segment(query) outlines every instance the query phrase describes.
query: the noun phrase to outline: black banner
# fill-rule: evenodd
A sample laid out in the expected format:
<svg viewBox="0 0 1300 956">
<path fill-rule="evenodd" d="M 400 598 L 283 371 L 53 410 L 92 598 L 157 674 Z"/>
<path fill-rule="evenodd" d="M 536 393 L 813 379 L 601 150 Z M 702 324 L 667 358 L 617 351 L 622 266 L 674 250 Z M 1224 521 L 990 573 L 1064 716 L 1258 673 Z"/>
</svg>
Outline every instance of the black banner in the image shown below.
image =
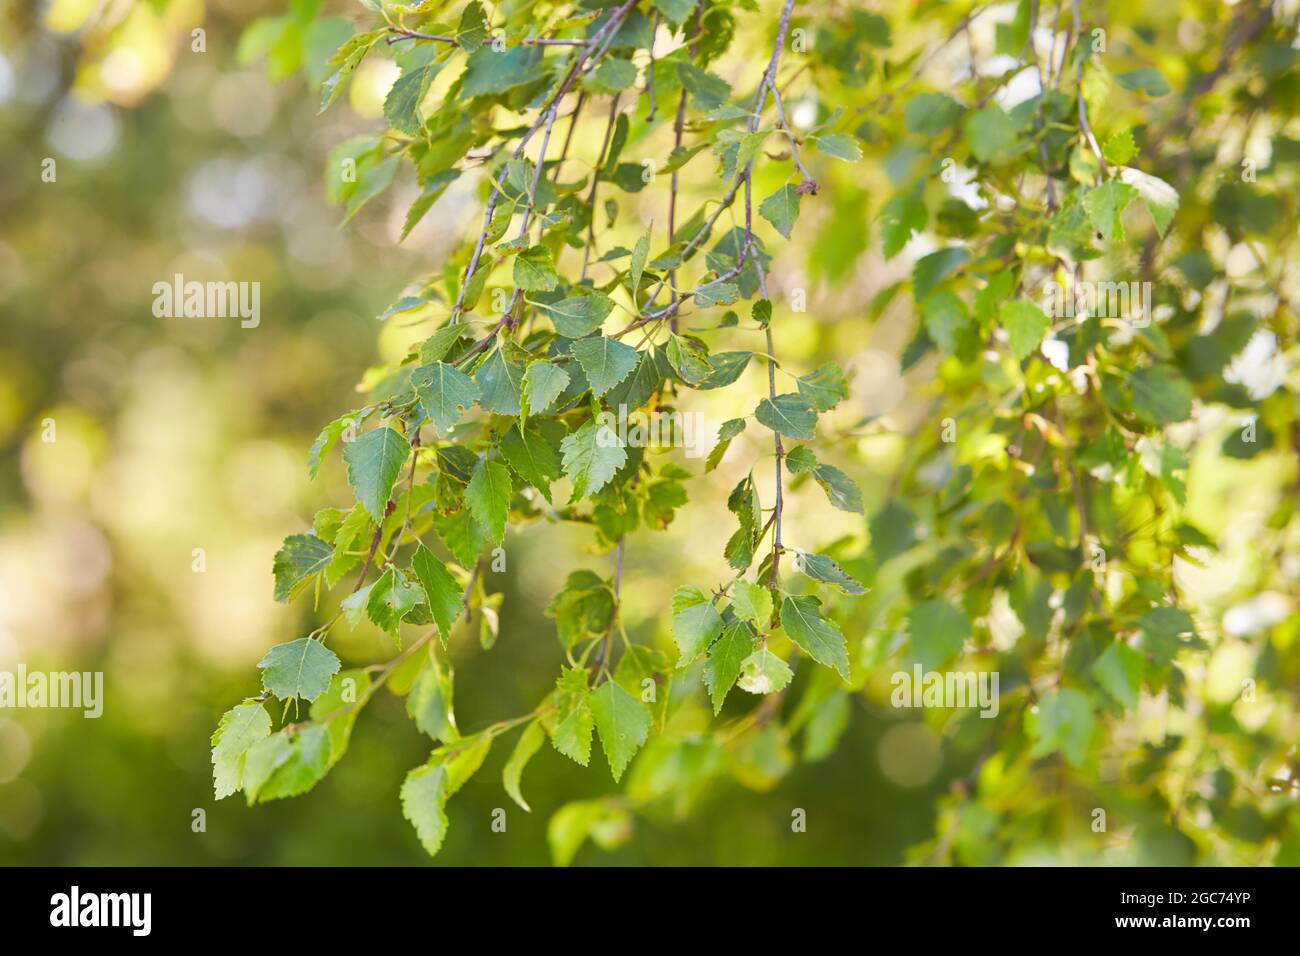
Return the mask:
<svg viewBox="0 0 1300 956">
<path fill-rule="evenodd" d="M 130 944 L 138 940 L 188 941 L 211 932 L 237 932 L 251 942 L 299 945 L 372 941 L 386 924 L 403 935 L 416 931 L 411 915 L 443 913 L 464 927 L 478 927 L 495 942 L 503 932 L 531 933 L 575 911 L 592 914 L 611 906 L 622 910 L 633 925 L 641 915 L 706 907 L 718 918 L 730 913 L 759 927 L 769 918 L 812 932 L 827 915 L 839 930 L 915 932 L 926 942 L 979 939 L 979 933 L 1052 933 L 1057 940 L 1136 937 L 1182 941 L 1193 935 L 1226 943 L 1258 931 L 1280 934 L 1293 923 L 1296 876 L 1287 870 L 1229 869 L 1035 869 L 957 870 L 907 869 L 729 870 L 725 873 L 683 870 L 500 870 L 431 868 L 400 869 L 40 869 L 0 871 L 0 910 L 8 933 L 96 936 Z"/>
</svg>

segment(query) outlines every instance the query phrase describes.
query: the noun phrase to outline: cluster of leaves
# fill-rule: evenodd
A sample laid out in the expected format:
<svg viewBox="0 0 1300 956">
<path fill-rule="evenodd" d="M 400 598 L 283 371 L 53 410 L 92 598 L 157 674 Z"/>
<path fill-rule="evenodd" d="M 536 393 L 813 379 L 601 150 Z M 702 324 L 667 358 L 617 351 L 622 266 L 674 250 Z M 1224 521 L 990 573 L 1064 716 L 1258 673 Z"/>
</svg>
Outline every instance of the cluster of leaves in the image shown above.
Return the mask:
<svg viewBox="0 0 1300 956">
<path fill-rule="evenodd" d="M 880 209 L 880 247 L 890 260 L 921 234 L 934 240 L 905 279 L 885 288 L 871 305 L 873 322 L 909 291 L 917 328 L 902 357 L 903 369 L 936 362 L 937 395 L 927 427 L 911 438 L 895 494 L 871 519 L 871 565 L 860 576 L 876 588 L 876 613 L 903 626 L 868 642 L 867 659 L 942 669 L 962 665 L 1001 673 L 1004 712 L 998 721 L 966 720 L 955 735 L 971 758 L 967 777 L 944 806 L 935 839 L 916 849 L 916 860 L 991 863 L 1037 834 L 1089 833 L 1086 815 L 1059 824 L 1060 803 L 1109 808 L 1138 826 L 1137 851 L 1126 859 L 1178 863 L 1219 858 L 1223 846 L 1296 825 L 1287 799 L 1260 804 L 1257 794 L 1293 774 L 1294 750 L 1280 713 L 1272 735 L 1246 732 L 1228 700 L 1208 704 L 1189 676 L 1204 661 L 1208 635 L 1183 605 L 1174 573 L 1178 562 L 1199 566 L 1216 542 L 1184 518 L 1191 447 L 1212 406 L 1226 407 L 1251 430 L 1233 429 L 1220 453 L 1246 459 L 1272 450 L 1274 429 L 1295 431 L 1295 393 L 1274 384 L 1255 392 L 1225 373 L 1249 343 L 1294 342 L 1293 310 L 1263 262 L 1235 278 L 1224 265 L 1228 249 L 1247 251 L 1295 226 L 1296 204 L 1235 163 L 1217 167 L 1213 145 L 1172 146 L 1168 139 L 1199 133 L 1198 101 L 1229 69 L 1246 129 L 1268 114 L 1288 115 L 1296 104 L 1296 53 L 1277 48 L 1287 30 L 1261 5 L 1236 24 L 1180 102 L 1157 67 L 1137 64 L 1098 23 L 1082 20 L 1078 3 L 1060 4 L 1053 22 L 1045 5 L 1021 3 L 1013 21 L 996 25 L 996 49 L 1007 69 L 945 91 L 914 92 L 897 110 L 868 119 L 856 132 L 890 169 L 894 190 Z M 1134 725 L 1142 700 L 1173 712 L 1215 711 L 1205 727 L 1122 748 L 1120 730 Z M 1118 313 L 1094 304 L 1061 314 L 1049 304 L 1090 282 L 1149 283 L 1151 302 Z M 1238 775 L 1253 782 L 1201 798 L 1160 772 L 1176 763 L 1205 780 Z M 1038 92 L 1005 109 L 996 94 L 1027 67 L 1041 80 Z M 1035 52 L 1034 32 L 1050 22 L 1066 25 L 1066 45 L 1057 32 L 1047 59 Z M 1129 793 L 1099 782 L 1107 760 L 1140 780 Z M 953 169 L 970 172 L 980 208 L 953 194 Z M 1295 665 L 1272 662 L 1259 678 L 1284 689 Z M 990 622 L 1006 610 L 1014 623 L 996 639 Z M 982 11 L 974 10 L 949 36 L 959 41 Z M 1294 505 L 1284 504 L 1269 526 L 1286 528 Z M 1279 82 L 1247 94 L 1257 72 Z M 1208 810 L 1195 826 L 1186 819 L 1197 805 Z"/>
<path fill-rule="evenodd" d="M 1003 674 L 1003 714 L 995 721 L 953 719 L 971 753 L 971 788 L 958 787 L 923 858 L 981 860 L 976 848 L 1046 822 L 1047 810 L 1013 821 L 1006 794 L 1027 791 L 1045 763 L 1087 786 L 1109 735 L 1148 696 L 1182 707 L 1189 684 L 1180 664 L 1207 644 L 1175 590 L 1174 558 L 1195 562 L 1213 540 L 1182 518 L 1190 448 L 1170 430 L 1210 403 L 1255 413 L 1268 440 L 1227 454 L 1255 455 L 1294 419 L 1294 396 L 1280 389 L 1266 406 L 1223 372 L 1269 318 L 1250 304 L 1260 289 L 1229 287 L 1243 302 L 1216 325 L 1201 321 L 1208 290 L 1226 271 L 1207 251 L 1211 233 L 1235 243 L 1294 226 L 1294 201 L 1235 180 L 1198 194 L 1215 176 L 1212 156 L 1186 164 L 1161 148 L 1238 55 L 1281 82 L 1247 108 L 1286 115 L 1295 102 L 1294 55 L 1277 49 L 1285 29 L 1262 7 L 1235 30 L 1222 63 L 1161 128 L 1150 120 L 1173 90 L 1157 68 L 1106 50 L 1105 32 L 1062 2 L 1051 57 L 1041 61 L 1034 39 L 1046 6 L 1025 0 L 994 35 L 999 74 L 979 72 L 941 92 L 916 89 L 930 57 L 893 57 L 891 23 L 873 12 L 818 8 L 816 25 L 793 16 L 793 0 L 767 21 L 748 3 L 678 0 L 495 5 L 365 1 L 374 25 L 343 40 L 321 87 L 323 110 L 335 103 L 366 56 L 391 55 L 401 72 L 383 104 L 388 130 L 340 145 L 328 162 L 328 194 L 350 220 L 411 162 L 421 189 L 404 222 L 408 234 L 456 179 L 479 170 L 486 196 L 481 226 L 434 275 L 384 315 L 440 308 L 446 322 L 399 364 L 367 375 L 371 403 L 328 424 L 310 451 L 313 475 L 340 440 L 355 505 L 319 512 L 310 533 L 290 536 L 274 561 L 276 598 L 325 593 L 358 574 L 335 615 L 309 636 L 272 649 L 262 661 L 263 693 L 226 713 L 212 741 L 218 797 L 242 790 L 250 803 L 303 793 L 343 755 L 354 719 L 380 685 L 406 695 L 412 720 L 439 745 L 402 787 L 401 806 L 430 854 L 443 844 L 447 801 L 482 764 L 495 737 L 522 727 L 502 783 L 520 807 L 523 767 L 545 743 L 585 767 L 597 736 L 616 782 L 644 747 L 643 765 L 686 759 L 654 742 L 685 695 L 705 695 L 717 715 L 734 689 L 765 697 L 738 724 L 693 753 L 688 788 L 716 773 L 724 745 L 745 750 L 737 776 L 759 787 L 783 772 L 789 735 L 803 728 L 806 757 L 824 756 L 846 726 L 851 693 L 874 694 L 870 678 L 905 664 L 940 670 L 961 661 Z M 482 647 L 495 643 L 496 601 L 484 591 L 479 567 L 516 524 L 541 520 L 580 522 L 618 562 L 637 529 L 667 527 L 687 501 L 688 468 L 621 439 L 601 413 L 674 409 L 683 393 L 733 386 L 755 357 L 767 365 L 768 393 L 747 417 L 725 422 L 704 468 L 711 472 L 746 428 L 765 429 L 775 451 L 775 500 L 762 502 L 752 471 L 726 498 L 737 527 L 721 557 L 733 577 L 713 591 L 685 583 L 672 594 L 671 631 L 677 658 L 629 640 L 620 618 L 621 574 L 575 569 L 547 607 L 568 662 L 535 710 L 466 736 L 456 727 L 447 649 L 456 620 L 478 618 Z M 827 362 L 779 391 L 767 241 L 791 238 L 802 209 L 835 174 L 820 169 L 877 159 L 892 184 L 873 212 L 884 260 L 926 249 L 867 306 L 868 319 L 910 312 L 916 327 L 901 364 L 935 368 L 936 399 L 858 553 L 813 554 L 784 544 L 783 495 L 812 480 L 837 510 L 865 513 L 861 489 L 812 445 L 820 418 L 849 395 L 841 367 Z M 1037 294 L 1046 284 L 1070 289 L 1092 277 L 1152 282 L 1155 306 L 1145 318 L 1048 314 Z M 385 665 L 347 671 L 325 642 L 333 626 L 365 617 L 400 641 L 402 623 L 432 626 Z M 588 837 L 612 845 L 626 832 L 627 803 L 599 800 L 569 805 L 551 821 L 552 846 L 562 862 Z M 710 68 L 732 42 L 742 16 L 766 23 L 772 55 L 739 92 Z M 851 212 L 868 200 L 846 188 L 823 238 L 825 275 L 840 276 L 868 241 Z M 645 227 L 631 249 L 596 240 L 620 216 L 619 195 L 662 190 L 668 228 Z M 1200 738 L 1188 759 L 1258 776 L 1286 760 L 1286 742 L 1269 737 L 1233 763 Z M 1173 825 L 1186 794 L 1156 787 L 1126 805 L 1152 832 L 1190 839 Z M 805 70 L 832 111 L 796 133 L 784 107 Z M 951 31 L 940 50 L 968 38 L 983 11 L 922 7 Z M 588 122 L 603 132 L 598 163 L 579 176 L 568 146 Z M 624 153 L 659 131 L 673 136 L 652 178 Z M 677 209 L 679 174 L 717 185 L 717 195 L 686 216 Z M 800 656 L 821 665 L 784 723 L 778 712 Z M 265 700 L 310 702 L 310 719 L 273 731 Z M 1007 109 L 998 93 L 1031 68 L 1039 90 Z M 993 638 L 1000 601 L 1017 621 L 1014 641 Z M 782 180 L 767 196 L 755 195 L 755 167 Z M 813 36 L 791 69 L 792 25 Z M 954 168 L 968 171 L 975 201 L 952 190 Z M 648 774 L 630 787 L 640 799 L 664 794 Z M 1272 297 L 1275 334 L 1286 334 L 1281 296 Z M 837 618 L 869 633 L 850 643 Z M 665 29 L 680 41 L 656 56 Z M 761 334 L 763 350 L 734 347 Z"/>
<path fill-rule="evenodd" d="M 440 745 L 402 786 L 402 806 L 430 854 L 444 841 L 446 801 L 481 765 L 495 736 L 524 726 L 504 773 L 504 788 L 527 810 L 519 785 L 524 765 L 544 742 L 585 767 L 597 736 L 615 782 L 665 719 L 673 679 L 692 679 L 719 712 L 732 689 L 776 696 L 791 682 L 792 668 L 777 650 L 800 651 L 846 681 L 850 675 L 847 639 L 816 596 L 791 591 L 779 572 L 786 552 L 803 581 L 856 595 L 865 589 L 832 558 L 783 546 L 780 497 L 765 509 L 751 473 L 727 499 L 738 526 L 724 554 L 732 579 L 713 593 L 684 585 L 673 595 L 671 627 L 678 659 L 629 640 L 619 618 L 621 578 L 577 569 L 547 607 L 569 663 L 535 711 L 468 736 L 459 733 L 452 708 L 453 674 L 445 656 L 455 620 L 479 614 L 483 647 L 495 642 L 495 606 L 481 585 L 480 565 L 516 523 L 547 517 L 590 525 L 601 548 L 619 552 L 638 527 L 666 528 L 686 501 L 690 470 L 614 432 L 601 413 L 672 412 L 681 390 L 727 388 L 745 372 L 755 352 L 710 348 L 711 331 L 737 330 L 766 336 L 771 388 L 749 418 L 772 433 L 778 474 L 811 475 L 838 509 L 862 514 L 862 493 L 843 471 L 819 460 L 811 446 L 781 443 L 814 439 L 817 417 L 848 397 L 844 373 L 832 362 L 792 379 L 791 391 L 777 393 L 766 272 L 770 258 L 752 213 L 789 238 L 804 198 L 818 188 L 800 159 L 789 181 L 755 204 L 751 174 L 767 140 L 781 136 L 795 152 L 802 143 L 788 128 L 775 81 L 794 6 L 786 2 L 777 26 L 774 51 L 743 108 L 727 82 L 707 69 L 734 35 L 733 13 L 723 4 L 683 2 L 560 5 L 543 17 L 538 8 L 487 8 L 473 0 L 449 20 L 441 4 L 371 5 L 383 22 L 342 42 L 322 87 L 322 110 L 335 102 L 364 57 L 392 51 L 401 72 L 384 102 L 389 131 L 346 143 L 331 155 L 329 193 L 350 218 L 391 183 L 400 162 L 412 161 L 422 188 L 405 221 L 409 233 L 453 180 L 480 168 L 489 191 L 481 230 L 437 276 L 388 310 L 394 315 L 441 303 L 448 320 L 397 366 L 373 377 L 370 403 L 326 425 L 310 452 L 312 476 L 340 440 L 355 504 L 320 511 L 310 532 L 287 537 L 274 562 L 276 599 L 327 592 L 361 568 L 333 618 L 310 635 L 272 649 L 261 662 L 263 694 L 226 713 L 212 740 L 218 797 L 242 790 L 250 804 L 304 792 L 341 757 L 358 712 L 381 684 L 406 695 L 415 724 Z M 618 216 L 617 200 L 598 201 L 598 188 L 635 193 L 647 186 L 642 164 L 621 161 L 625 145 L 676 118 L 674 145 L 659 168 L 672 176 L 668 232 L 647 228 L 632 248 L 595 249 L 595 221 Z M 434 625 L 385 666 L 347 671 L 325 642 L 333 627 L 365 618 L 400 640 L 402 623 Z M 558 122 L 571 140 L 587 103 L 609 99 L 600 164 L 577 180 L 552 134 Z M 677 173 L 708 147 L 717 159 L 722 195 L 677 224 Z M 811 138 L 832 161 L 855 161 L 861 152 L 851 134 L 831 132 L 832 119 Z M 263 703 L 270 699 L 310 702 L 310 719 L 275 730 Z M 711 471 L 750 420 L 728 420 L 705 467 Z M 657 118 L 617 108 L 626 93 L 662 104 Z M 682 39 L 676 51 L 655 59 L 650 50 L 662 28 Z M 713 326 L 691 334 L 677 330 L 679 314 L 710 320 Z M 535 117 L 527 127 L 495 125 L 502 113 Z M 565 250 L 582 250 L 582 268 L 565 275 Z M 722 214 L 743 205 L 744 223 L 721 228 Z M 449 86 L 434 88 L 441 71 L 462 69 Z M 751 299 L 748 323 L 727 307 Z M 627 315 L 621 328 L 606 334 L 617 311 Z M 499 315 L 475 333 L 482 314 Z M 553 484 L 569 485 L 563 505 Z"/>
</svg>

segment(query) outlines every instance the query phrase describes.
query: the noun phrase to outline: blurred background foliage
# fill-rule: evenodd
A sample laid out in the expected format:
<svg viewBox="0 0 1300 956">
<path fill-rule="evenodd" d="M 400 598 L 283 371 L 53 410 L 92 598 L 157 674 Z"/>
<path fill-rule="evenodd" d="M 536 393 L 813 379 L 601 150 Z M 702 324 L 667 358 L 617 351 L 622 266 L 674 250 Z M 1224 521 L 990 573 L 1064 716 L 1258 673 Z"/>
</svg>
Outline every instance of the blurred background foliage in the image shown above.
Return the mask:
<svg viewBox="0 0 1300 956">
<path fill-rule="evenodd" d="M 213 801 L 207 741 L 218 715 L 256 687 L 252 665 L 266 649 L 320 623 L 307 601 L 284 607 L 272 601 L 271 558 L 285 535 L 308 528 L 315 510 L 345 498 L 341 467 L 308 482 L 305 452 L 321 426 L 357 403 L 353 390 L 367 367 L 399 358 L 433 327 L 419 312 L 375 321 L 418 276 L 433 274 L 481 215 L 479 183 L 463 176 L 405 241 L 397 241 L 417 186 L 408 171 L 343 229 L 325 194 L 326 154 L 349 137 L 383 128 L 382 100 L 398 69 L 384 54 L 368 57 L 338 108 L 316 115 L 327 59 L 367 12 L 360 3 L 261 0 L 19 0 L 0 17 L 0 669 L 104 670 L 107 698 L 101 720 L 57 710 L 0 712 L 0 862 L 11 864 L 361 864 L 429 862 L 396 804 L 402 776 L 429 751 L 398 698 L 383 692 L 359 720 L 349 755 L 309 797 L 256 807 Z M 1229 443 L 1242 417 L 1229 404 L 1206 405 L 1180 429 L 1191 459 L 1184 520 L 1212 539 L 1175 564 L 1180 596 L 1208 647 L 1183 669 L 1189 692 L 1148 694 L 1088 770 L 988 749 L 996 724 L 966 712 L 893 710 L 888 687 L 907 577 L 942 544 L 890 561 L 935 527 L 935 502 L 892 498 L 897 483 L 933 451 L 937 407 L 971 383 L 953 359 L 900 363 L 917 325 L 909 296 L 882 297 L 936 241 L 922 236 L 890 263 L 879 254 L 880 209 L 929 149 L 901 129 L 902 87 L 939 89 L 967 73 L 972 50 L 991 58 L 1019 5 L 997 5 L 970 27 L 968 44 L 940 45 L 971 7 L 923 2 L 817 3 L 813 43 L 835 71 L 818 74 L 825 93 L 790 105 L 795 125 L 809 127 L 837 104 L 856 104 L 867 162 L 819 167 L 822 195 L 806 202 L 798 236 L 774 259 L 773 285 L 808 290 L 808 311 L 780 316 L 782 359 L 808 369 L 834 357 L 852 374 L 853 401 L 822 420 L 828 455 L 863 487 L 869 519 L 847 518 L 818 495 L 790 494 L 786 514 L 806 547 L 826 546 L 873 590 L 836 610 L 873 676 L 847 709 L 818 715 L 793 737 L 774 726 L 742 753 L 717 754 L 708 742 L 638 757 L 626 794 L 545 747 L 527 771 L 531 816 L 515 810 L 499 787 L 502 746 L 456 800 L 440 864 L 544 864 L 553 860 L 546 824 L 562 806 L 610 797 L 576 861 L 667 864 L 1015 863 L 1020 862 L 1300 863 L 1300 812 L 1296 808 L 1300 621 L 1295 342 L 1297 161 L 1295 44 L 1280 27 L 1227 52 L 1223 40 L 1241 13 L 1218 0 L 1086 5 L 1089 21 L 1106 23 L 1112 57 L 1154 64 L 1177 92 L 1152 107 L 1173 143 L 1140 142 L 1183 195 L 1179 224 L 1218 220 L 1203 248 L 1185 248 L 1176 296 L 1252 309 L 1261 324 L 1237 375 L 1271 439 L 1250 457 Z M 530 709 L 552 683 L 563 654 L 542 608 L 577 561 L 603 568 L 585 531 L 537 524 L 518 533 L 488 590 L 503 592 L 497 649 L 484 654 L 472 635 L 452 645 L 463 729 Z M 624 615 L 635 638 L 663 640 L 671 591 L 680 581 L 716 579 L 730 522 L 715 521 L 728 491 L 767 447 L 751 429 L 666 534 L 641 534 L 628 549 Z M 153 317 L 151 287 L 174 276 L 261 282 L 261 324 Z M 713 69 L 736 81 L 767 55 L 771 16 L 742 15 L 735 46 Z M 696 407 L 716 423 L 749 411 L 764 386 L 756 369 L 737 393 L 700 395 Z M 619 194 L 627 244 L 662 211 L 662 194 Z M 388 638 L 365 624 L 336 647 L 349 665 L 388 657 Z M 1257 165 L 1258 186 L 1225 179 L 1243 156 Z M 996 644 L 1003 598 L 976 629 Z M 1295 4 L 1277 3 L 1273 17 L 1295 37 Z M 1110 833 L 1092 833 L 1092 807 L 1111 807 Z M 508 833 L 490 831 L 495 807 L 509 807 Z M 807 809 L 808 833 L 791 833 L 792 809 Z M 1243 678 L 1260 682 L 1254 703 L 1239 696 Z M 814 677 L 808 667 L 797 674 L 793 704 Z M 937 499 L 950 474 L 925 474 Z M 206 832 L 192 832 L 193 810 L 206 810 Z M 574 143 L 575 155 L 596 156 L 595 142 Z M 45 159 L 55 159 L 56 180 L 41 181 Z M 1099 124 L 1122 123 L 1122 100 Z"/>
</svg>

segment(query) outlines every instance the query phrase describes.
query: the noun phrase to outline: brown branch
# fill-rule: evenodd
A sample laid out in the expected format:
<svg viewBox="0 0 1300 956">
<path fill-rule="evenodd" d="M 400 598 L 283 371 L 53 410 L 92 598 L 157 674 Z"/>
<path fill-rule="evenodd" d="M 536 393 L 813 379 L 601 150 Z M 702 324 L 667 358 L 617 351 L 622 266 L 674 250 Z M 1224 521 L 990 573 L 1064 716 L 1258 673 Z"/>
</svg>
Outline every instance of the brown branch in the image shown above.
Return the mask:
<svg viewBox="0 0 1300 956">
<path fill-rule="evenodd" d="M 615 9 L 606 23 L 585 42 L 584 52 L 577 56 L 567 75 L 530 128 L 525 132 L 511 157 L 516 159 L 523 155 L 524 150 L 531 139 L 547 120 L 549 113 L 552 123 L 554 117 L 550 112 L 567 93 L 587 62 L 592 59 L 593 53 L 607 37 L 611 37 L 638 0 L 625 0 L 623 5 Z M 486 208 L 482 227 L 455 305 L 449 323 L 456 322 L 462 310 L 467 290 L 478 266 L 492 219 L 507 173 L 507 167 L 503 165 L 496 184 L 491 193 Z"/>
</svg>

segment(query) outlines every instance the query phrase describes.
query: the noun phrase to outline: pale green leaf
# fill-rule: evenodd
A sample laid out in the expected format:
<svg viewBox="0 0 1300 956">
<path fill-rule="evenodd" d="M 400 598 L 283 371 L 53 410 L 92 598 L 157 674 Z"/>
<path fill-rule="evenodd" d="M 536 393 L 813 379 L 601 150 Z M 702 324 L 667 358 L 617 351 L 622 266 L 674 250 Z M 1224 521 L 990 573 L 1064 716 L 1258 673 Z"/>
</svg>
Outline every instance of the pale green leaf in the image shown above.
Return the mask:
<svg viewBox="0 0 1300 956">
<path fill-rule="evenodd" d="M 298 696 L 310 702 L 326 690 L 334 673 L 340 669 L 340 659 L 321 642 L 310 638 L 300 638 L 271 648 L 257 666 L 262 670 L 262 684 L 267 692 L 286 701 Z"/>
<path fill-rule="evenodd" d="M 787 596 L 782 603 L 780 614 L 782 626 L 791 640 L 816 661 L 837 671 L 843 679 L 849 680 L 849 665 L 845 638 L 837 625 L 823 616 L 819 599 L 808 596 Z"/>
<path fill-rule="evenodd" d="M 589 695 L 588 701 L 599 737 L 615 781 L 619 780 L 635 752 L 645 743 L 652 720 L 649 710 L 637 699 L 615 681 L 608 680 Z"/>
<path fill-rule="evenodd" d="M 367 433 L 348 445 L 344 452 L 348 479 L 358 501 L 376 522 L 383 520 L 394 483 L 412 450 L 408 440 L 393 428 L 382 427 Z"/>
</svg>

